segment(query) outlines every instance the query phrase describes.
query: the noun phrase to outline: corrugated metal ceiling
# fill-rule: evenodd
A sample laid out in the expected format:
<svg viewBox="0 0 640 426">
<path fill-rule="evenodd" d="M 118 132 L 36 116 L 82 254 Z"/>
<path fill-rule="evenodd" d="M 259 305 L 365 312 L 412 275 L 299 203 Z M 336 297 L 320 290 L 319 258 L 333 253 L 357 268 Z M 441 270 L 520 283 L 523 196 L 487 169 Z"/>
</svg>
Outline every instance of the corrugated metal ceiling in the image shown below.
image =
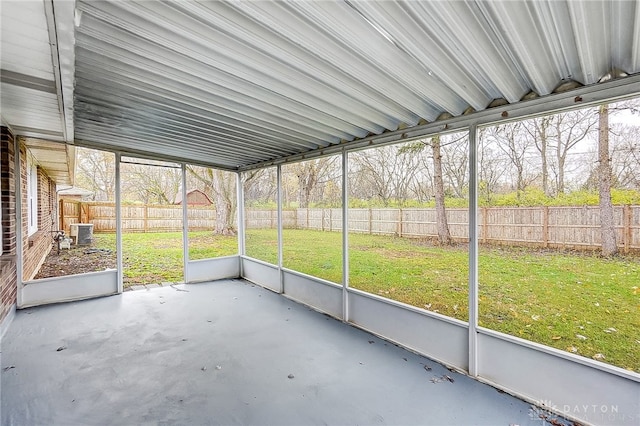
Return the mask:
<svg viewBox="0 0 640 426">
<path fill-rule="evenodd" d="M 73 21 L 65 27 L 63 18 L 56 24 L 53 1 L 0 1 L 0 117 L 3 125 L 8 125 L 16 135 L 21 137 L 39 164 L 58 184 L 69 184 L 73 181 L 74 163 L 74 147 L 62 142 L 73 142 L 72 90 L 73 86 Z M 73 16 L 73 3 L 67 2 L 59 4 L 58 13 L 65 11 Z M 66 61 L 60 62 L 59 50 L 67 53 Z M 66 99 L 63 95 L 65 87 L 70 90 Z"/>
<path fill-rule="evenodd" d="M 125 153 L 213 165 L 233 170 L 431 122 L 440 117 L 485 110 L 496 98 L 513 105 L 525 97 L 549 95 L 563 82 L 572 81 L 591 86 L 615 68 L 627 74 L 640 73 L 640 6 L 638 1 L 302 1 L 286 2 L 256 1 L 201 2 L 183 1 L 79 1 L 75 2 L 80 20 L 75 32 L 75 60 L 74 125 L 76 143 L 119 150 Z M 637 75 L 629 78 L 629 91 L 640 91 Z M 68 23 L 68 10 L 55 18 Z"/>
</svg>

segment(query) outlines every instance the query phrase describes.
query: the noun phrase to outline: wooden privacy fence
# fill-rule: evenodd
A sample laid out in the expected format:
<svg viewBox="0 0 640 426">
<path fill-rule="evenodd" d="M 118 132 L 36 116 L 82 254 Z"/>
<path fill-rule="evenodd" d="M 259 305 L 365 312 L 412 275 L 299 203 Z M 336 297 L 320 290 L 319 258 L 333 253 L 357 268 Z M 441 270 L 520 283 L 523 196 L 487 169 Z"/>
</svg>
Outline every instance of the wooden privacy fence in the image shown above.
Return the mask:
<svg viewBox="0 0 640 426">
<path fill-rule="evenodd" d="M 479 209 L 479 239 L 481 243 L 581 249 L 596 249 L 600 247 L 600 209 L 596 206 L 577 207 L 495 207 Z M 349 209 L 349 231 L 353 232 L 414 238 L 435 238 L 437 234 L 435 208 L 413 208 L 401 209 L 381 208 L 377 209 Z M 123 205 L 122 210 L 122 227 L 124 232 L 165 232 L 182 230 L 182 206 L 136 205 Z M 66 200 L 60 200 L 60 222 L 67 232 L 71 223 L 94 223 L 94 232 L 115 232 L 115 205 L 111 203 L 90 203 Z M 310 229 L 326 231 L 340 231 L 342 227 L 342 209 L 331 208 L 315 209 L 283 210 L 283 227 L 293 229 Z M 640 250 L 640 206 L 614 206 L 614 219 L 618 244 L 624 252 Z M 189 230 L 207 230 L 215 228 L 215 210 L 211 207 L 189 206 L 188 211 Z M 464 208 L 449 208 L 446 213 L 452 237 L 459 241 L 468 241 L 468 210 Z M 247 229 L 264 228 L 277 228 L 277 210 L 247 209 L 245 213 L 245 225 Z"/>
<path fill-rule="evenodd" d="M 182 230 L 182 205 L 123 205 L 121 211 L 123 232 L 177 232 Z M 94 232 L 116 232 L 116 213 L 115 204 L 111 203 L 81 202 L 62 199 L 59 208 L 60 223 L 67 233 L 72 223 L 92 223 Z M 187 213 L 189 230 L 207 230 L 215 228 L 216 213 L 212 206 L 189 206 Z"/>
<path fill-rule="evenodd" d="M 578 207 L 495 207 L 479 209 L 479 239 L 481 243 L 579 249 L 597 249 L 601 246 L 600 225 L 600 209 L 596 206 Z M 408 208 L 404 209 L 349 209 L 349 232 L 353 232 L 414 238 L 437 238 L 436 213 L 435 208 Z M 283 211 L 283 226 L 287 228 L 308 229 L 327 231 L 340 231 L 342 227 L 342 209 L 328 209 L 300 209 Z M 625 252 L 640 250 L 640 206 L 614 206 L 614 219 L 618 246 Z M 458 241 L 468 241 L 468 208 L 449 208 L 446 212 L 451 236 Z M 245 212 L 246 228 L 274 228 L 277 224 L 277 212 L 273 210 L 249 210 Z"/>
</svg>

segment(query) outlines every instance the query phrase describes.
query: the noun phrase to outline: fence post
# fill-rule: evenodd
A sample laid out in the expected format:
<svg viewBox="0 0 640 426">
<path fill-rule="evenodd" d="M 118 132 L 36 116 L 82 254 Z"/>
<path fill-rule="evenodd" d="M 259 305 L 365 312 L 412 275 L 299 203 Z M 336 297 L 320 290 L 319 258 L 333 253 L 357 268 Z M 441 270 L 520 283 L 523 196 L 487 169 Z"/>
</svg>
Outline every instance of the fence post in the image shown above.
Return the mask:
<svg viewBox="0 0 640 426">
<path fill-rule="evenodd" d="M 543 210 L 543 215 L 542 232 L 543 246 L 544 248 L 548 248 L 549 244 L 549 207 L 544 205 Z"/>
<path fill-rule="evenodd" d="M 333 209 L 329 208 L 329 230 L 331 233 L 332 229 L 332 210 Z"/>
<path fill-rule="evenodd" d="M 403 235 L 403 213 L 401 208 L 398 209 L 399 215 L 398 219 L 397 232 L 399 237 L 402 237 Z"/>
<path fill-rule="evenodd" d="M 487 244 L 488 224 L 488 207 L 484 207 L 481 209 L 482 219 L 482 240 L 483 244 Z"/>
<path fill-rule="evenodd" d="M 372 208 L 369 208 L 369 216 L 368 220 L 369 228 L 369 234 L 372 234 Z"/>
<path fill-rule="evenodd" d="M 148 205 L 145 204 L 144 206 L 143 215 L 143 232 L 146 233 L 148 232 Z"/>
<path fill-rule="evenodd" d="M 64 230 L 64 201 L 65 200 L 61 199 L 59 201 L 59 228 L 60 230 Z"/>
<path fill-rule="evenodd" d="M 321 210 L 321 230 L 324 231 L 325 231 L 325 226 L 324 222 L 325 216 L 325 210 L 323 207 Z"/>
<path fill-rule="evenodd" d="M 309 223 L 309 207 L 305 208 L 306 220 L 306 228 L 304 229 L 309 229 L 310 224 Z"/>
<path fill-rule="evenodd" d="M 627 204 L 623 206 L 623 251 L 625 254 L 629 252 L 632 238 L 631 226 L 632 220 L 632 214 L 631 205 Z"/>
</svg>

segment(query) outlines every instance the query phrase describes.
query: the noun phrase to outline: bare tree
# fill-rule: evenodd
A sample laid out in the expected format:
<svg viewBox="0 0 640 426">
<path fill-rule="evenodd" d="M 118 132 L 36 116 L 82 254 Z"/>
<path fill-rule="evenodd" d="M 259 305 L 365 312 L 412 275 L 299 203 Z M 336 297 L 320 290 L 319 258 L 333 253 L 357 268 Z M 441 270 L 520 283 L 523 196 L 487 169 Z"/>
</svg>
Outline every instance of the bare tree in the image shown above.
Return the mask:
<svg viewBox="0 0 640 426">
<path fill-rule="evenodd" d="M 214 233 L 221 235 L 235 235 L 236 231 L 234 225 L 234 215 L 236 207 L 236 192 L 235 177 L 231 173 L 216 169 L 191 166 L 186 166 L 190 176 L 202 184 L 205 193 L 210 194 L 214 201 L 216 216 L 216 223 Z"/>
<path fill-rule="evenodd" d="M 440 141 L 440 136 L 432 137 L 429 143 L 432 149 L 433 154 L 434 174 L 434 184 L 436 207 L 436 216 L 438 239 L 439 243 L 447 245 L 451 245 L 452 241 L 446 215 L 445 202 L 444 185 L 442 177 L 442 161 Z"/>
<path fill-rule="evenodd" d="M 541 160 L 541 173 L 542 187 L 545 194 L 549 196 L 553 194 L 552 193 L 549 183 L 549 170 L 548 151 L 551 137 L 550 132 L 553 116 L 543 116 L 523 121 L 523 127 L 532 138 L 536 148 L 540 154 Z"/>
<path fill-rule="evenodd" d="M 551 116 L 552 120 L 552 124 L 555 128 L 554 138 L 555 142 L 556 165 L 557 169 L 555 170 L 556 178 L 556 190 L 559 195 L 566 191 L 565 177 L 566 169 L 566 162 L 568 153 L 588 136 L 594 129 L 598 122 L 595 118 L 592 109 L 581 109 L 581 110 L 565 112 Z"/>
<path fill-rule="evenodd" d="M 442 152 L 442 166 L 443 176 L 446 180 L 450 189 L 455 197 L 462 198 L 467 197 L 469 182 L 469 169 L 468 165 L 469 155 L 469 141 L 467 132 L 441 136 L 441 148 L 446 147 Z"/>
<path fill-rule="evenodd" d="M 640 140 L 637 135 L 640 135 L 640 126 L 622 125 L 617 127 L 609 134 L 614 136 L 615 142 L 612 148 L 612 164 L 613 180 L 612 184 L 619 188 L 640 190 Z"/>
<path fill-rule="evenodd" d="M 276 175 L 276 168 L 274 167 L 252 170 L 243 172 L 242 177 L 244 192 L 245 203 L 249 206 L 256 204 L 265 204 L 275 200 L 277 194 Z"/>
<path fill-rule="evenodd" d="M 489 131 L 485 128 L 480 128 L 478 133 L 479 137 L 478 158 L 478 185 L 479 195 L 487 204 L 491 204 L 493 195 L 498 192 L 499 183 L 506 169 L 504 162 L 496 152 L 497 148 L 490 138 L 487 137 Z"/>
<path fill-rule="evenodd" d="M 439 244 L 448 245 L 452 244 L 451 236 L 446 215 L 445 198 L 445 189 L 443 175 L 443 169 L 441 136 L 439 135 L 426 140 L 423 140 L 406 145 L 403 150 L 407 153 L 416 153 L 423 152 L 428 146 L 431 155 L 433 170 L 433 188 L 436 207 L 436 225 Z"/>
<path fill-rule="evenodd" d="M 76 180 L 76 184 L 92 191 L 94 201 L 114 201 L 115 197 L 115 155 L 108 152 L 78 147 L 76 151 L 76 163 L 77 167 Z"/>
<path fill-rule="evenodd" d="M 388 206 L 393 200 L 402 205 L 409 198 L 412 179 L 415 174 L 418 162 L 416 156 L 405 150 L 403 146 L 394 145 L 394 146 L 381 147 L 358 152 L 351 155 L 354 167 L 350 169 L 353 176 L 350 192 L 357 198 L 375 199 L 381 201 L 383 205 Z"/>
<path fill-rule="evenodd" d="M 599 133 L 598 142 L 598 156 L 599 200 L 601 224 L 601 229 L 602 251 L 603 256 L 614 256 L 618 251 L 615 232 L 613 208 L 611 197 L 611 169 L 609 147 L 609 113 L 607 104 L 604 104 L 599 107 L 598 118 Z"/>
<path fill-rule="evenodd" d="M 524 137 L 524 130 L 522 122 L 516 122 L 495 126 L 488 129 L 488 137 L 493 140 L 500 151 L 507 156 L 511 165 L 513 166 L 515 185 L 518 197 L 527 187 L 530 183 L 534 181 L 537 175 L 529 169 L 528 158 L 532 144 L 528 138 Z"/>
<path fill-rule="evenodd" d="M 311 202 L 318 202 L 322 201 L 324 186 L 330 181 L 335 180 L 340 173 L 340 169 L 336 167 L 338 157 L 331 156 L 300 162 L 285 166 L 284 173 L 291 173 L 296 176 L 297 185 L 297 199 L 299 208 L 308 208 Z"/>
<path fill-rule="evenodd" d="M 123 176 L 123 185 L 125 188 L 125 195 L 130 200 L 140 201 L 146 204 L 173 204 L 181 186 L 181 171 L 179 167 L 160 163 L 151 162 L 143 164 L 139 164 L 133 162 L 123 162 L 121 169 Z"/>
</svg>

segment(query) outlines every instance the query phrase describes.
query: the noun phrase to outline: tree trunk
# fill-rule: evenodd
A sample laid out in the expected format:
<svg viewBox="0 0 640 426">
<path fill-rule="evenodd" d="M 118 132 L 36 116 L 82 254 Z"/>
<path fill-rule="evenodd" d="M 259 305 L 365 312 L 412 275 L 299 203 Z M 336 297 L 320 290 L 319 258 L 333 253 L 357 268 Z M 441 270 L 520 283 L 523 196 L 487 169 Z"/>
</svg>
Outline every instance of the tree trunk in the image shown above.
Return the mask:
<svg viewBox="0 0 640 426">
<path fill-rule="evenodd" d="M 563 153 L 561 149 L 560 144 L 558 144 L 557 153 L 557 162 L 558 166 L 557 181 L 557 194 L 565 194 L 565 171 L 566 153 Z M 608 159 L 608 153 L 607 156 Z"/>
<path fill-rule="evenodd" d="M 235 230 L 233 226 L 232 215 L 233 207 L 230 199 L 225 196 L 226 192 L 224 186 L 223 177 L 221 172 L 215 169 L 212 173 L 212 186 L 214 190 L 216 214 L 216 222 L 215 233 L 221 235 L 235 235 Z"/>
<path fill-rule="evenodd" d="M 542 165 L 541 163 L 542 173 L 542 182 L 543 192 L 548 196 L 552 193 L 549 189 L 548 178 L 549 173 L 548 170 L 547 148 L 548 144 L 547 129 L 544 119 L 543 119 L 542 123 L 540 127 L 540 141 L 539 152 L 540 150 Z"/>
<path fill-rule="evenodd" d="M 431 145 L 433 153 L 434 177 L 434 187 L 436 207 L 436 215 L 438 238 L 439 244 L 448 245 L 452 244 L 450 232 L 446 216 L 445 201 L 444 186 L 442 172 L 442 160 L 440 148 L 440 138 L 438 136 L 431 139 Z"/>
<path fill-rule="evenodd" d="M 614 256 L 618 251 L 614 223 L 613 205 L 611 199 L 611 167 L 609 153 L 609 136 L 608 113 L 608 105 L 600 105 L 599 112 L 599 124 L 598 155 L 599 163 L 598 167 L 599 189 L 599 201 L 601 225 L 602 255 L 607 257 Z"/>
</svg>

